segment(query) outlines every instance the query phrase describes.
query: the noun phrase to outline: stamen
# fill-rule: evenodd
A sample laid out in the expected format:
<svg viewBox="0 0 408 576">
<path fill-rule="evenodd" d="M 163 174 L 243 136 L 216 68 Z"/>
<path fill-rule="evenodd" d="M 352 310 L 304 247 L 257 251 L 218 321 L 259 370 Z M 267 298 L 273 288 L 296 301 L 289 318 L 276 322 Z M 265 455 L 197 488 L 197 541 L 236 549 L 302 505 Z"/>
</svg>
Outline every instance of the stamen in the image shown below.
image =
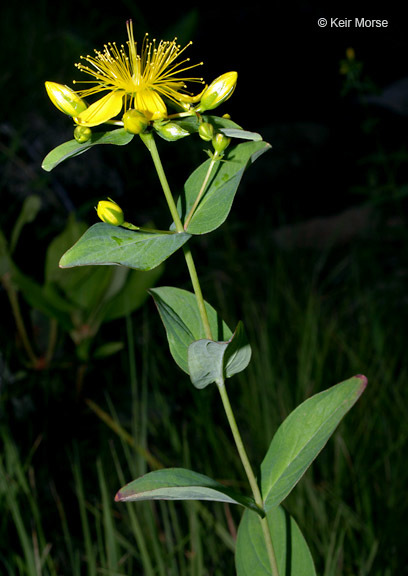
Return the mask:
<svg viewBox="0 0 408 576">
<path fill-rule="evenodd" d="M 125 106 L 130 105 L 137 99 L 137 94 L 147 91 L 152 92 L 149 102 L 155 102 L 155 97 L 160 98 L 160 94 L 176 102 L 183 102 L 183 96 L 188 95 L 186 82 L 204 83 L 203 77 L 189 77 L 186 72 L 204 63 L 190 64 L 190 57 L 177 61 L 183 52 L 192 45 L 191 41 L 182 48 L 177 42 L 177 36 L 171 41 L 150 40 L 146 32 L 139 54 L 134 38 L 132 21 L 128 20 L 126 24 L 128 39 L 126 44 L 121 44 L 119 48 L 115 42 L 105 43 L 103 52 L 95 50 L 93 56 L 80 56 L 86 63 L 81 62 L 76 64 L 77 69 L 92 77 L 92 80 L 80 80 L 73 83 L 82 83 L 91 85 L 77 92 L 82 96 L 86 96 L 109 90 L 113 91 L 118 90 L 124 91 L 127 96 L 124 100 Z"/>
</svg>

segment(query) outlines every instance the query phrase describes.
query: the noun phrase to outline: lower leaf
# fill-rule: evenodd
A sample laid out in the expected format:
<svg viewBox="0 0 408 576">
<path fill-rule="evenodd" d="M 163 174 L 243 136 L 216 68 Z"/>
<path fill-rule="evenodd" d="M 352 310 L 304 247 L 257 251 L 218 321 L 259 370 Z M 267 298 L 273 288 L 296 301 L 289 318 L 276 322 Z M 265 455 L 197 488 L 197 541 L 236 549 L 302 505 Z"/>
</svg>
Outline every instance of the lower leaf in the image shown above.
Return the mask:
<svg viewBox="0 0 408 576">
<path fill-rule="evenodd" d="M 159 500 L 204 500 L 224 502 L 232 504 L 238 504 L 251 509 L 263 515 L 263 511 L 258 508 L 253 499 L 237 492 L 205 475 L 184 468 L 169 468 L 150 472 L 126 485 L 115 495 L 115 501 L 119 502 L 130 501 Z"/>
<path fill-rule="evenodd" d="M 316 576 L 313 560 L 307 544 L 295 520 L 280 506 L 267 513 L 266 517 L 268 521 L 280 576 Z M 245 510 L 239 526 L 236 545 L 235 562 L 238 576 L 271 576 L 272 572 L 263 534 L 260 518 L 249 510 Z"/>
</svg>

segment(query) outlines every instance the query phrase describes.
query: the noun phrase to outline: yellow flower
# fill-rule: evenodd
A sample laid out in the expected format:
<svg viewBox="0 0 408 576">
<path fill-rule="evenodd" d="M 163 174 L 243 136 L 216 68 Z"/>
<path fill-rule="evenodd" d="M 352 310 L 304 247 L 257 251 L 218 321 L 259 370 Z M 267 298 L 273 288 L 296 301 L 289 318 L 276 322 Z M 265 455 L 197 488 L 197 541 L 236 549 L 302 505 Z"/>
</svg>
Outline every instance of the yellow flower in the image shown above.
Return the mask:
<svg viewBox="0 0 408 576">
<path fill-rule="evenodd" d="M 76 64 L 77 68 L 94 79 L 86 81 L 79 81 L 92 86 L 78 91 L 78 95 L 83 98 L 104 92 L 108 92 L 74 119 L 78 124 L 90 127 L 99 125 L 116 117 L 122 110 L 135 109 L 142 113 L 149 121 L 165 118 L 168 114 L 164 98 L 178 104 L 183 108 L 199 101 L 200 95 L 194 97 L 186 92 L 186 82 L 204 82 L 201 78 L 182 76 L 185 72 L 201 64 L 189 65 L 189 59 L 175 62 L 189 45 L 182 48 L 176 42 L 176 38 L 172 41 L 149 41 L 146 34 L 139 54 L 133 34 L 132 21 L 127 21 L 127 51 L 123 45 L 119 48 L 114 42 L 104 46 L 104 51 L 95 51 L 95 56 L 82 57 L 85 62 Z"/>
</svg>

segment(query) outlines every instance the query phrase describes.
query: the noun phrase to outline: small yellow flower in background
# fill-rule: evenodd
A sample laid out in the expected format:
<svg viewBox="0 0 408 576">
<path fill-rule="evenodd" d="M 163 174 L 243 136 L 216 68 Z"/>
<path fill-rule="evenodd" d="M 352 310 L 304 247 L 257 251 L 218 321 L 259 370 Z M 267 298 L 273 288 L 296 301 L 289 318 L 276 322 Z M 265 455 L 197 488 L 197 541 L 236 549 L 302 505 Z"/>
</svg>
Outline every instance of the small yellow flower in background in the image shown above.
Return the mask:
<svg viewBox="0 0 408 576">
<path fill-rule="evenodd" d="M 45 85 L 48 95 L 53 104 L 62 112 L 72 117 L 76 117 L 87 109 L 87 105 L 85 101 L 77 95 L 77 93 L 68 87 L 54 82 L 46 81 Z"/>
<path fill-rule="evenodd" d="M 231 96 L 235 89 L 237 82 L 238 75 L 237 72 L 227 72 L 216 79 L 204 90 L 201 96 L 200 102 L 196 110 L 198 112 L 203 112 L 207 110 L 211 110 L 217 107 L 225 101 Z"/>
<path fill-rule="evenodd" d="M 102 201 L 99 201 L 96 208 L 98 217 L 104 222 L 116 226 L 121 226 L 124 222 L 124 215 L 122 210 L 118 204 L 110 199 Z"/>
<path fill-rule="evenodd" d="M 122 110 L 135 109 L 144 114 L 149 121 L 165 118 L 167 114 L 167 108 L 163 98 L 168 99 L 184 108 L 199 101 L 200 95 L 194 97 L 186 92 L 186 82 L 194 82 L 203 83 L 203 79 L 183 75 L 189 70 L 203 63 L 189 65 L 189 58 L 176 62 L 179 57 L 189 45 L 182 48 L 176 43 L 176 39 L 172 41 L 149 41 L 146 34 L 139 54 L 137 44 L 134 39 L 132 21 L 127 21 L 128 40 L 127 51 L 123 45 L 119 48 L 114 42 L 104 46 L 104 51 L 95 51 L 95 56 L 86 56 L 82 59 L 86 62 L 75 65 L 80 70 L 94 79 L 77 82 L 91 84 L 88 88 L 78 90 L 77 94 L 83 98 L 104 92 L 108 92 L 74 118 L 78 124 L 90 127 L 99 125 L 116 117 Z"/>
<path fill-rule="evenodd" d="M 355 60 L 355 52 L 353 48 L 351 47 L 350 47 L 346 49 L 346 58 L 349 60 Z"/>
</svg>

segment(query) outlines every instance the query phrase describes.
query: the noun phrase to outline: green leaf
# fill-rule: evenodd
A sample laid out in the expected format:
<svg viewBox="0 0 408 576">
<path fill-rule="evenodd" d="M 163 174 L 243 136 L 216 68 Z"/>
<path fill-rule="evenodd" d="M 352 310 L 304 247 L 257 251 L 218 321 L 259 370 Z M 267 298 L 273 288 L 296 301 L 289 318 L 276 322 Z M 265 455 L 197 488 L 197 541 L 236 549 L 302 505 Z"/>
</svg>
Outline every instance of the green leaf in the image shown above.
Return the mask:
<svg viewBox="0 0 408 576">
<path fill-rule="evenodd" d="M 45 265 L 45 284 L 56 283 L 67 295 L 79 290 L 78 288 L 87 272 L 85 269 L 63 270 L 59 269 L 59 262 L 61 255 L 71 247 L 87 230 L 87 226 L 84 222 L 78 221 L 72 212 L 68 218 L 64 229 L 49 243 L 46 254 Z"/>
<path fill-rule="evenodd" d="M 13 253 L 22 230 L 25 225 L 34 221 L 41 208 L 41 199 L 38 195 L 32 194 L 25 198 L 21 210 L 13 227 L 10 240 L 10 252 Z"/>
<path fill-rule="evenodd" d="M 214 168 L 205 192 L 189 223 L 188 230 L 189 234 L 203 234 L 211 232 L 223 224 L 229 213 L 237 190 L 246 168 L 271 147 L 267 142 L 243 142 L 229 150 L 222 161 L 218 162 Z M 193 172 L 186 182 L 183 192 L 178 201 L 178 208 L 182 221 L 189 214 L 203 183 L 211 161 L 207 160 Z"/>
<path fill-rule="evenodd" d="M 166 330 L 170 351 L 175 361 L 183 371 L 189 374 L 188 357 L 188 348 L 194 341 L 206 338 L 195 295 L 185 290 L 172 287 L 161 287 L 150 290 Z M 220 341 L 228 341 L 232 335 L 231 331 L 218 314 L 209 304 L 205 303 L 206 309 L 211 330 L 214 338 Z"/>
<path fill-rule="evenodd" d="M 150 472 L 126 485 L 115 495 L 115 500 L 119 502 L 128 501 L 159 500 L 203 500 L 223 502 L 241 505 L 255 511 L 259 514 L 263 515 L 262 511 L 258 508 L 252 498 L 245 496 L 206 476 L 190 470 L 181 468 L 170 468 Z"/>
<path fill-rule="evenodd" d="M 120 351 L 124 348 L 124 343 L 121 341 L 117 342 L 107 342 L 98 347 L 93 351 L 92 356 L 93 359 L 99 359 L 106 358 L 110 356 L 115 354 Z"/>
<path fill-rule="evenodd" d="M 208 122 L 218 131 L 223 133 L 228 137 L 246 140 L 261 141 L 263 137 L 258 133 L 247 131 L 243 129 L 237 124 L 230 119 L 216 116 L 207 115 L 203 115 L 200 120 L 195 116 L 186 117 L 176 121 L 181 127 L 191 133 L 198 132 L 199 126 L 201 122 Z"/>
<path fill-rule="evenodd" d="M 50 152 L 48 154 L 43 161 L 42 166 L 43 169 L 48 172 L 67 159 L 80 155 L 96 145 L 109 144 L 120 146 L 126 145 L 133 139 L 134 135 L 127 132 L 122 128 L 105 132 L 95 133 L 92 136 L 86 143 L 78 143 L 75 139 L 61 144 Z"/>
<path fill-rule="evenodd" d="M 279 506 L 268 512 L 267 517 L 270 528 L 279 572 L 280 576 L 316 576 L 315 568 L 311 554 L 306 542 L 296 522 L 283 508 Z M 238 529 L 235 558 L 237 576 L 273 576 L 266 548 L 260 518 L 247 509 L 243 515 Z"/>
<path fill-rule="evenodd" d="M 73 326 L 71 317 L 72 309 L 72 304 L 68 302 L 64 297 L 55 291 L 48 285 L 40 285 L 30 277 L 22 273 L 14 264 L 11 269 L 13 282 L 17 285 L 24 298 L 32 308 L 38 310 L 48 316 L 54 318 L 67 330 L 71 330 Z"/>
<path fill-rule="evenodd" d="M 202 339 L 191 343 L 188 349 L 188 362 L 190 377 L 192 382 L 195 387 L 201 389 L 214 382 L 221 383 L 227 378 L 245 369 L 250 361 L 251 355 L 251 349 L 246 337 L 243 325 L 240 321 L 232 338 L 225 342 L 218 342 L 206 339 Z"/>
<path fill-rule="evenodd" d="M 135 231 L 102 223 L 97 223 L 87 230 L 83 236 L 63 255 L 60 261 L 60 267 L 65 268 L 89 265 L 121 265 L 140 270 L 150 270 L 159 265 L 190 239 L 190 235 L 186 233 L 176 233 L 152 231 Z"/>
<path fill-rule="evenodd" d="M 163 266 L 159 266 L 152 270 L 146 271 L 132 270 L 128 270 L 128 274 L 124 286 L 116 295 L 112 297 L 106 305 L 104 313 L 104 321 L 107 321 L 126 316 L 143 305 L 148 295 L 148 291 L 157 281 L 159 277 L 163 272 Z"/>
<path fill-rule="evenodd" d="M 247 140 L 258 141 L 262 141 L 262 136 L 258 133 L 246 131 L 241 129 L 231 128 L 221 128 L 220 131 L 225 135 L 231 138 L 235 138 Z"/>
<path fill-rule="evenodd" d="M 285 420 L 281 425 L 273 438 L 261 467 L 262 492 L 266 512 L 281 503 L 295 486 L 307 469 L 323 448 L 343 417 L 351 408 L 362 394 L 367 384 L 366 377 L 360 375 L 349 379 L 310 398 L 297 407 Z"/>
</svg>

